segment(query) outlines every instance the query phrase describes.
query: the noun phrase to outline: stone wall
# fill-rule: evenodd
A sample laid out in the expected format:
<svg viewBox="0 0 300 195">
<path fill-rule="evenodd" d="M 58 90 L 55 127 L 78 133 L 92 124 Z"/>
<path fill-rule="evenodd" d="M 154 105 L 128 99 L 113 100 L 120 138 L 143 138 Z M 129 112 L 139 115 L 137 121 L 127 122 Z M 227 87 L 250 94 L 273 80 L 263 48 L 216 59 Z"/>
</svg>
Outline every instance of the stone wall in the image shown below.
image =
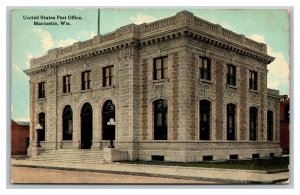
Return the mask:
<svg viewBox="0 0 300 195">
<path fill-rule="evenodd" d="M 82 107 L 86 102 L 90 103 L 93 109 L 93 140 L 92 149 L 99 150 L 107 147 L 108 141 L 102 140 L 102 109 L 106 100 L 112 100 L 116 108 L 116 148 L 128 152 L 128 160 L 136 159 L 149 160 L 154 155 L 164 155 L 166 160 L 185 161 L 200 161 L 204 155 L 214 155 L 213 159 L 228 159 L 230 154 L 237 154 L 241 158 L 250 158 L 252 154 L 259 153 L 263 156 L 267 156 L 271 153 L 280 153 L 277 147 L 278 133 L 278 120 L 275 129 L 276 140 L 268 145 L 266 141 L 266 133 L 267 109 L 273 108 L 277 118 L 276 95 L 268 96 L 267 83 L 267 66 L 274 58 L 267 56 L 265 46 L 221 27 L 195 17 L 190 12 L 181 12 L 174 16 L 151 24 L 133 25 L 128 25 L 104 36 L 98 36 L 84 42 L 79 42 L 67 47 L 50 50 L 47 56 L 31 60 L 31 69 L 25 72 L 31 76 L 30 83 L 31 143 L 35 138 L 33 128 L 36 124 L 37 117 L 40 112 L 46 112 L 46 140 L 43 144 L 44 149 L 51 149 L 80 148 L 81 137 L 80 116 Z M 154 124 L 153 101 L 164 98 L 168 103 L 168 140 L 154 140 Z M 210 140 L 199 140 L 199 130 L 200 100 L 205 100 L 211 101 Z M 73 141 L 62 141 L 62 113 L 65 105 L 70 105 L 73 111 Z M 227 106 L 230 102 L 236 106 L 236 140 L 227 141 Z M 167 57 L 168 67 L 168 74 L 165 79 L 153 80 L 154 59 L 159 57 Z M 249 142 L 249 110 L 252 105 L 259 109 L 257 140 Z M 211 59 L 211 81 L 201 80 L 199 72 L 200 57 L 206 57 Z M 102 87 L 103 67 L 114 65 L 114 86 Z M 226 76 L 227 64 L 236 65 L 236 86 L 227 85 Z M 91 69 L 91 90 L 81 90 L 81 72 Z M 258 91 L 249 90 L 249 70 L 258 72 Z M 37 99 L 37 84 L 42 81 L 46 82 L 46 99 Z M 62 93 L 64 75 L 71 75 L 71 92 L 67 94 Z"/>
</svg>

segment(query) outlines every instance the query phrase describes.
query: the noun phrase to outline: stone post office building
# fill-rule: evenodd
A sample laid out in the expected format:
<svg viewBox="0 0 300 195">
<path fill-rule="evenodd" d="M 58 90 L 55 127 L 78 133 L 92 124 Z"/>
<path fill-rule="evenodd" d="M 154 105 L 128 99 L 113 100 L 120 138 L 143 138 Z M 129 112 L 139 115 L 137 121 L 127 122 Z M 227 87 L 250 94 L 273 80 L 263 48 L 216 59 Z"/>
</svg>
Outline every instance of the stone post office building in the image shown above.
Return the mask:
<svg viewBox="0 0 300 195">
<path fill-rule="evenodd" d="M 65 47 L 49 50 L 47 55 L 30 60 L 30 69 L 25 71 L 30 77 L 30 142 L 29 153 L 36 145 L 38 136 L 43 151 L 56 150 L 95 150 L 100 152 L 109 145 L 110 139 L 114 139 L 115 149 L 126 154 L 126 158 L 133 160 L 198 161 L 206 160 L 235 159 L 276 156 L 281 154 L 279 143 L 279 91 L 267 88 L 267 66 L 275 59 L 267 54 L 267 46 L 217 25 L 201 19 L 186 11 L 182 11 L 173 16 L 150 23 L 138 25 L 132 24 L 119 28 L 113 32 Z M 35 127 L 41 123 L 42 129 L 37 135 Z"/>
</svg>

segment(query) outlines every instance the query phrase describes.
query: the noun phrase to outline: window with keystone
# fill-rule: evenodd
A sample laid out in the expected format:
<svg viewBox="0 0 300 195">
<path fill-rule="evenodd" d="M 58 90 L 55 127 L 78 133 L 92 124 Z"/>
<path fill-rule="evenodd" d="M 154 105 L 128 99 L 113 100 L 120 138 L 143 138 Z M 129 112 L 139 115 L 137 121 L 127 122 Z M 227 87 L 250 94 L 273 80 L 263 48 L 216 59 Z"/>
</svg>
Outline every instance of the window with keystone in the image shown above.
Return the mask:
<svg viewBox="0 0 300 195">
<path fill-rule="evenodd" d="M 154 59 L 154 80 L 156 80 L 167 79 L 168 73 L 168 57 L 166 56 L 167 57 L 162 57 Z"/>
<path fill-rule="evenodd" d="M 82 73 L 82 90 L 85 90 L 90 89 L 91 77 L 90 79 L 91 74 L 91 71 L 85 71 L 83 72 Z"/>
<path fill-rule="evenodd" d="M 235 86 L 236 84 L 236 66 L 232 65 L 229 65 L 228 63 L 227 68 L 227 84 L 230 85 Z"/>
<path fill-rule="evenodd" d="M 207 58 L 203 57 L 200 57 L 200 78 L 204 80 L 211 80 L 211 60 Z"/>
<path fill-rule="evenodd" d="M 63 76 L 63 93 L 70 93 L 71 87 L 71 75 L 65 75 L 67 76 Z"/>
<path fill-rule="evenodd" d="M 113 80 L 114 76 L 113 71 L 114 73 L 114 66 L 106 66 L 108 67 L 103 67 L 103 87 L 110 86 L 114 85 L 113 84 Z"/>
</svg>

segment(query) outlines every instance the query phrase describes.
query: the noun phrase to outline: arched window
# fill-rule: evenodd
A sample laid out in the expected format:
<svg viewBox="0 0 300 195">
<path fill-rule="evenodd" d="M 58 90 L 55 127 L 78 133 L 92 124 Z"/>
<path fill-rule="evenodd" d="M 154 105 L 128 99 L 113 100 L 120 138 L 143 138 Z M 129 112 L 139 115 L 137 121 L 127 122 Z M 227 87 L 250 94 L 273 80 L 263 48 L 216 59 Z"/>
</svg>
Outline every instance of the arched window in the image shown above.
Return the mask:
<svg viewBox="0 0 300 195">
<path fill-rule="evenodd" d="M 168 135 L 167 130 L 168 132 L 168 108 L 167 101 L 162 99 L 160 99 L 153 102 L 154 114 L 154 140 L 167 140 Z"/>
<path fill-rule="evenodd" d="M 45 113 L 41 112 L 43 113 L 39 113 L 38 117 L 38 121 L 41 126 L 42 126 L 42 131 L 41 129 L 38 133 L 38 140 L 41 141 L 45 141 Z"/>
<path fill-rule="evenodd" d="M 104 104 L 102 111 L 102 136 L 103 140 L 115 140 L 115 107 L 114 103 L 110 100 L 107 100 Z"/>
<path fill-rule="evenodd" d="M 211 105 L 210 101 L 206 100 L 201 100 L 200 103 L 200 140 L 210 140 L 210 115 Z"/>
<path fill-rule="evenodd" d="M 236 106 L 233 104 L 228 104 L 227 107 L 227 140 L 235 140 L 235 136 L 236 122 Z"/>
<path fill-rule="evenodd" d="M 63 111 L 63 140 L 72 140 L 73 130 L 73 125 L 72 114 L 72 110 L 70 106 L 69 105 L 65 106 L 65 107 Z"/>
<path fill-rule="evenodd" d="M 268 111 L 267 114 L 267 137 L 268 141 L 273 141 L 273 127 L 274 129 L 273 124 L 273 113 L 272 111 Z"/>
<path fill-rule="evenodd" d="M 257 140 L 258 119 L 258 109 L 256 107 L 252 107 L 251 106 L 249 115 L 250 117 L 250 123 L 249 121 L 250 128 L 249 126 L 250 130 L 250 140 L 253 141 Z"/>
</svg>

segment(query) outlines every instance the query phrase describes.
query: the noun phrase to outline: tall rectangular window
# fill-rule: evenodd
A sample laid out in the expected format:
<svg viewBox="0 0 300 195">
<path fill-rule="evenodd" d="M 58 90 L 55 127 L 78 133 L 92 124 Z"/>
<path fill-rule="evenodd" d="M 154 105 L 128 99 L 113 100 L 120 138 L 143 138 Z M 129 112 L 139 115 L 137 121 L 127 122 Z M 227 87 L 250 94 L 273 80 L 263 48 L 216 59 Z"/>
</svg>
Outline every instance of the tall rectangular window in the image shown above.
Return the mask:
<svg viewBox="0 0 300 195">
<path fill-rule="evenodd" d="M 236 106 L 233 104 L 228 104 L 227 107 L 227 140 L 235 140 L 235 125 L 236 127 L 235 123 L 236 117 L 235 118 L 236 112 Z"/>
<path fill-rule="evenodd" d="M 168 57 L 160 57 L 162 58 L 158 58 L 154 59 L 154 80 L 166 79 L 168 74 Z"/>
<path fill-rule="evenodd" d="M 236 84 L 236 66 L 232 65 L 227 65 L 227 84 L 230 85 L 231 85 L 235 86 Z"/>
<path fill-rule="evenodd" d="M 250 71 L 249 84 L 249 89 L 253 90 L 257 90 L 257 72 L 253 71 Z"/>
<path fill-rule="evenodd" d="M 268 141 L 273 141 L 273 112 L 271 111 L 267 111 L 267 137 Z"/>
<path fill-rule="evenodd" d="M 106 66 L 108 67 L 104 67 L 103 70 L 103 87 L 110 86 L 114 85 L 113 84 L 114 73 L 113 75 L 114 66 Z"/>
<path fill-rule="evenodd" d="M 257 129 L 258 123 L 257 125 L 258 119 L 258 109 L 254 107 L 252 107 L 251 106 L 249 115 L 250 117 L 250 140 L 253 141 L 257 140 Z"/>
<path fill-rule="evenodd" d="M 91 80 L 90 75 L 91 71 L 84 71 L 83 73 L 82 71 L 82 76 L 81 81 L 82 79 L 82 90 L 85 90 L 90 89 L 90 84 Z"/>
<path fill-rule="evenodd" d="M 65 75 L 67 76 L 63 76 L 63 93 L 70 93 L 71 79 L 71 75 Z"/>
<path fill-rule="evenodd" d="M 154 140 L 167 140 L 168 138 L 168 121 L 167 123 L 168 115 L 168 105 L 167 100 L 161 99 L 160 99 L 153 102 L 154 108 Z"/>
<path fill-rule="evenodd" d="M 39 83 L 38 84 L 38 98 L 45 98 L 45 82 L 41 82 Z"/>
<path fill-rule="evenodd" d="M 211 80 L 211 60 L 207 58 L 203 57 L 200 57 L 200 78 L 206 80 Z"/>
<path fill-rule="evenodd" d="M 211 115 L 210 117 L 211 109 L 211 105 L 210 101 L 206 100 L 200 100 L 200 112 L 199 110 L 200 118 L 200 140 L 210 140 L 210 127 Z"/>
</svg>

